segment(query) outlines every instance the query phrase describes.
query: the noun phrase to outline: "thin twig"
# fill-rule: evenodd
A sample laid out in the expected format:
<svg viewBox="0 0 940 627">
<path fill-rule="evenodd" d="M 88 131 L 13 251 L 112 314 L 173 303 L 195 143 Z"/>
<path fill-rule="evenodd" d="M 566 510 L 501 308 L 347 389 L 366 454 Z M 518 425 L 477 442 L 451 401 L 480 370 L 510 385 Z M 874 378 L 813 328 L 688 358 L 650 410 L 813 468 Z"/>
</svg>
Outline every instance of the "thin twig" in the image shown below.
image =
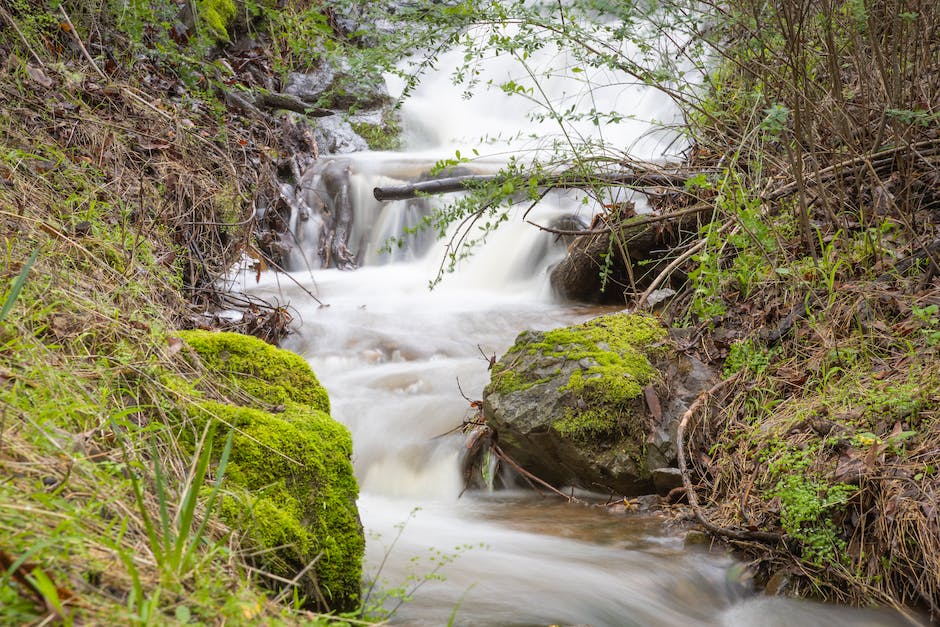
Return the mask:
<svg viewBox="0 0 940 627">
<path fill-rule="evenodd" d="M 889 158 L 905 151 L 915 151 L 924 155 L 933 155 L 940 152 L 940 140 L 930 139 L 911 145 L 900 146 L 875 153 L 856 157 L 840 162 L 819 170 L 814 180 L 808 183 L 822 184 L 834 176 L 841 170 L 848 168 L 859 168 L 876 161 L 892 162 Z M 763 200 L 773 200 L 797 191 L 798 186 L 796 182 L 791 182 L 762 195 Z"/>
<path fill-rule="evenodd" d="M 572 495 L 566 495 L 555 487 L 526 470 L 500 449 L 498 445 L 493 445 L 493 451 L 501 461 L 504 461 L 524 477 L 533 481 L 547 488 L 556 494 L 564 498 L 569 502 L 574 502 L 581 503 L 583 502 Z"/>
<path fill-rule="evenodd" d="M 713 208 L 711 204 L 700 204 L 689 208 L 677 211 L 659 215 L 640 216 L 636 219 L 624 225 L 627 229 L 665 221 L 691 214 L 703 213 Z M 583 230 L 576 230 L 558 229 L 544 226 L 526 219 L 527 223 L 543 231 L 554 234 L 566 236 L 571 235 L 584 235 L 603 234 L 611 232 L 612 228 L 610 224 L 602 228 Z"/>
<path fill-rule="evenodd" d="M 59 8 L 61 13 L 69 28 L 69 32 L 80 49 L 86 59 L 91 65 L 98 75 L 104 80 L 109 80 L 91 56 L 78 34 L 68 14 L 65 10 L 64 6 L 60 5 Z"/>
<path fill-rule="evenodd" d="M 0 15 L 2 15 L 15 31 L 34 59 L 40 67 L 45 68 L 44 64 L 40 58 L 30 45 L 26 38 L 19 28 L 16 22 L 10 14 L 0 5 Z"/>
<path fill-rule="evenodd" d="M 670 263 L 651 283 L 638 300 L 636 306 L 637 309 L 642 309 L 651 295 L 672 273 L 678 267 L 706 246 L 707 240 L 703 239 L 687 250 Z"/>
<path fill-rule="evenodd" d="M 319 560 L 323 554 L 322 550 L 303 568 L 273 600 L 275 604 L 282 602 L 292 588 L 296 588 L 300 580 L 308 572 L 312 569 Z M 318 592 L 318 596 L 322 598 L 322 594 Z"/>
<path fill-rule="evenodd" d="M 674 260 L 662 271 L 657 276 L 651 283 L 638 300 L 636 305 L 636 309 L 642 309 L 651 295 L 672 273 L 677 268 L 707 245 L 707 239 L 702 239 Z M 717 231 L 720 233 L 730 226 L 730 223 L 726 223 Z"/>
</svg>

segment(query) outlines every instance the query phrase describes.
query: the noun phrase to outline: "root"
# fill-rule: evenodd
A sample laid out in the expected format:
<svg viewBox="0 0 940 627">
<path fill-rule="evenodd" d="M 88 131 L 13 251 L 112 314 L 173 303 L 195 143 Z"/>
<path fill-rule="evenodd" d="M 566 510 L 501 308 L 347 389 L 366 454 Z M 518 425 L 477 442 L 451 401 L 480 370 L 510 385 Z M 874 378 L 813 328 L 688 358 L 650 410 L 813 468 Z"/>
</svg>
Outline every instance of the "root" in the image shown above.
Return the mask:
<svg viewBox="0 0 940 627">
<path fill-rule="evenodd" d="M 710 521 L 701 508 L 698 502 L 697 495 L 692 485 L 686 460 L 684 436 L 689 421 L 708 399 L 733 382 L 737 380 L 738 375 L 734 375 L 717 383 L 708 390 L 700 394 L 684 414 L 677 429 L 677 435 L 678 463 L 689 504 L 700 523 L 710 532 L 716 535 L 736 541 L 756 541 L 768 544 L 777 545 L 783 540 L 783 535 L 775 533 L 733 529 L 719 526 Z"/>
</svg>

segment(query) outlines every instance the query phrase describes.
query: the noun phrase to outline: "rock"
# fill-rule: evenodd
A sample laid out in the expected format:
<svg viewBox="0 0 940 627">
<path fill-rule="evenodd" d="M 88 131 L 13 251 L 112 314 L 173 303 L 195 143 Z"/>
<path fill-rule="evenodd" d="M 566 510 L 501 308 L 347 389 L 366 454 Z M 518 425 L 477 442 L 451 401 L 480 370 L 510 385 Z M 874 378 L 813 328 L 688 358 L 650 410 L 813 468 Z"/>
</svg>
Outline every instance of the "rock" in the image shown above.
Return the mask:
<svg viewBox="0 0 940 627">
<path fill-rule="evenodd" d="M 245 399 L 239 406 L 209 400 L 196 404 L 183 434 L 201 433 L 207 423 L 214 425 L 215 451 L 221 451 L 230 425 L 236 429 L 222 487 L 221 517 L 256 552 L 259 568 L 290 581 L 316 559 L 311 576 L 300 579 L 298 593 L 321 610 L 349 611 L 359 603 L 364 538 L 356 504 L 358 490 L 351 463 L 352 443 L 348 430 L 329 416 L 329 398 L 304 359 L 246 335 L 187 330 L 178 334 L 199 355 L 202 366 L 228 379 L 237 398 Z M 317 602 L 322 594 L 327 607 Z"/>
<path fill-rule="evenodd" d="M 690 359 L 675 354 L 667 340 L 667 330 L 652 316 L 619 314 L 600 317 L 577 326 L 542 332 L 524 331 L 491 371 L 491 381 L 484 391 L 484 410 L 487 423 L 497 431 L 500 448 L 532 473 L 556 485 L 573 485 L 595 490 L 602 487 L 627 496 L 651 493 L 654 488 L 652 469 L 675 465 L 675 434 L 678 420 L 697 390 L 704 389 L 704 381 L 696 378 L 707 370 L 698 369 Z M 660 410 L 658 419 L 649 411 L 643 388 L 648 388 Z"/>
<path fill-rule="evenodd" d="M 368 109 L 388 106 L 393 103 L 383 79 L 376 77 L 370 77 L 367 73 L 357 72 L 344 61 L 336 61 L 339 67 L 326 61 L 317 68 L 305 73 L 295 72 L 289 73 L 284 87 L 284 92 L 297 97 L 305 102 L 329 109 L 346 110 L 354 107 Z"/>
<path fill-rule="evenodd" d="M 634 500 L 636 510 L 640 512 L 649 512 L 659 510 L 662 505 L 662 500 L 660 496 L 655 494 L 639 495 Z"/>
<path fill-rule="evenodd" d="M 313 128 L 312 133 L 321 154 L 343 154 L 368 150 L 369 146 L 366 140 L 355 131 L 349 121 L 338 115 L 316 119 Z"/>
<path fill-rule="evenodd" d="M 611 233 L 593 231 L 576 237 L 569 246 L 566 257 L 551 270 L 550 277 L 551 285 L 558 295 L 568 300 L 611 304 L 624 302 L 624 287 L 632 290 L 631 273 L 637 291 L 643 291 L 668 263 L 679 234 L 695 228 L 701 217 L 693 213 L 683 215 L 664 223 L 647 223 L 645 217 L 623 213 L 606 217 L 614 225 L 620 244 L 611 241 Z M 631 269 L 627 268 L 623 254 L 629 257 Z M 605 267 L 605 276 L 598 271 Z"/>
<path fill-rule="evenodd" d="M 681 472 L 678 468 L 665 467 L 652 469 L 652 478 L 657 494 L 664 496 L 668 495 L 672 490 L 683 485 Z"/>
</svg>

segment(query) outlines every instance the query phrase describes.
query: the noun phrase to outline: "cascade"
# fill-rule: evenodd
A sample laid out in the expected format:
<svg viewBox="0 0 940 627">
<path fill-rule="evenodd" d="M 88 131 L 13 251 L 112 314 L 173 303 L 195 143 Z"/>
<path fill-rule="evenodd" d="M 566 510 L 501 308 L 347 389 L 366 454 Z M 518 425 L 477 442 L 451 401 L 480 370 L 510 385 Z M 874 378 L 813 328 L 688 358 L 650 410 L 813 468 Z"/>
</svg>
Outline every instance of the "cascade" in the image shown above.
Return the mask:
<svg viewBox="0 0 940 627">
<path fill-rule="evenodd" d="M 407 240 L 402 248 L 382 252 L 386 241 L 424 218 L 441 199 L 379 203 L 372 198 L 372 187 L 418 180 L 439 159 L 478 148 L 480 138 L 514 135 L 513 151 L 526 153 L 556 131 L 530 119 L 524 100 L 491 89 L 466 100 L 450 80 L 448 67 L 455 67 L 462 53 L 455 51 L 441 57 L 438 71 L 427 76 L 402 108 L 407 152 L 323 156 L 304 176 L 300 189 L 310 209 L 324 203 L 337 218 L 331 228 L 348 230 L 347 245 L 328 253 L 354 272 L 322 267 L 325 225 L 314 213 L 292 216 L 291 225 L 298 244 L 291 259 L 292 284 L 276 274 L 244 275 L 245 290 L 290 304 L 298 325 L 284 345 L 306 357 L 331 396 L 334 417 L 347 425 L 353 434 L 355 466 L 361 489 L 360 510 L 368 535 L 366 572 L 379 579 L 375 590 L 414 586 L 428 578 L 411 600 L 397 609 L 393 621 L 411 625 L 444 625 L 489 625 L 582 624 L 595 625 L 673 625 L 894 624 L 891 616 L 756 596 L 732 577 L 735 562 L 724 554 L 684 549 L 681 538 L 655 517 L 570 505 L 520 490 L 463 494 L 458 462 L 464 440 L 453 432 L 470 410 L 467 398 L 478 398 L 488 379 L 486 356 L 503 353 L 521 330 L 574 324 L 600 311 L 557 302 L 548 287 L 547 269 L 565 253 L 565 243 L 516 219 L 489 235 L 485 246 L 433 290 L 427 288 L 440 266 L 444 243 L 427 233 Z M 679 120 L 679 113 L 661 93 L 608 76 L 610 87 L 586 92 L 566 79 L 551 79 L 542 86 L 560 100 L 577 105 L 604 99 L 604 107 L 626 109 L 631 115 L 618 127 L 578 129 L 582 133 L 595 132 L 639 157 L 655 158 L 680 148 L 673 133 L 656 131 Z M 589 220 L 593 207 L 577 192 L 551 193 L 528 217 L 542 225 L 567 216 Z M 519 74 L 506 58 L 495 58 L 484 69 L 497 82 Z M 472 163 L 477 172 L 491 172 L 499 159 Z M 566 63 L 555 52 L 538 63 Z M 307 288 L 317 294 L 324 307 L 306 296 Z"/>
</svg>

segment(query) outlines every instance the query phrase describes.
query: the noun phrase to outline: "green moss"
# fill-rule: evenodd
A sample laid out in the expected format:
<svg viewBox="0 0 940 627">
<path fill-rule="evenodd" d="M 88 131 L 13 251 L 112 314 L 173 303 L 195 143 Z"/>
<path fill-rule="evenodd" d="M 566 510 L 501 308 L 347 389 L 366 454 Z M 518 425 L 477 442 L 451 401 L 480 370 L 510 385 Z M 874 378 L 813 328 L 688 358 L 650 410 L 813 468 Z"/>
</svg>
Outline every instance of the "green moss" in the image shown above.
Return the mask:
<svg viewBox="0 0 940 627">
<path fill-rule="evenodd" d="M 382 124 L 380 125 L 363 122 L 352 122 L 351 126 L 355 132 L 363 138 L 367 143 L 370 149 L 375 150 L 395 150 L 401 148 L 400 128 L 395 124 Z"/>
<path fill-rule="evenodd" d="M 655 381 L 659 375 L 650 359 L 668 350 L 663 341 L 667 336 L 667 330 L 652 316 L 616 314 L 596 318 L 579 325 L 542 332 L 522 332 L 507 353 L 506 361 L 494 365 L 491 377 L 491 390 L 502 395 L 520 392 L 548 381 L 558 374 L 558 369 L 550 376 L 542 376 L 544 372 L 534 372 L 527 366 L 525 370 L 516 367 L 527 360 L 513 359 L 512 355 L 538 355 L 580 362 L 582 367 L 573 372 L 561 390 L 572 392 L 579 401 L 579 409 L 569 409 L 564 417 L 554 423 L 553 428 L 564 436 L 584 440 L 623 435 L 629 430 L 632 415 L 631 402 L 641 394 L 644 387 Z"/>
<path fill-rule="evenodd" d="M 228 32 L 228 27 L 236 15 L 236 6 L 234 0 L 200 0 L 198 4 L 201 18 L 212 34 L 215 38 L 221 41 L 228 41 L 230 38 Z"/>
<path fill-rule="evenodd" d="M 564 418 L 553 425 L 554 429 L 564 436 L 579 439 L 604 438 L 614 435 L 618 428 L 619 421 L 614 413 L 596 408 L 578 411 L 568 408 Z"/>
<path fill-rule="evenodd" d="M 194 330 L 179 332 L 179 336 L 198 353 L 208 370 L 228 376 L 231 383 L 262 402 L 274 405 L 282 405 L 289 402 L 307 405 L 328 414 L 330 409 L 328 395 L 304 359 L 298 355 L 272 346 L 256 338 L 235 333 Z"/>
<path fill-rule="evenodd" d="M 545 377 L 537 379 L 527 379 L 518 372 L 512 369 L 511 365 L 505 365 L 497 363 L 494 366 L 491 373 L 492 390 L 500 394 L 506 394 L 523 391 L 540 384 L 550 381 L 552 377 Z"/>
<path fill-rule="evenodd" d="M 197 425 L 213 417 L 236 428 L 225 484 L 228 495 L 223 501 L 222 514 L 227 523 L 245 532 L 249 540 L 262 551 L 260 560 L 264 569 L 281 577 L 292 578 L 316 558 L 317 585 L 333 609 L 350 609 L 358 598 L 364 541 L 355 503 L 358 491 L 350 460 L 352 444 L 348 430 L 323 412 L 289 402 L 282 413 L 274 414 L 257 409 L 206 401 L 193 418 Z M 226 437 L 221 429 L 218 439 Z"/>
<path fill-rule="evenodd" d="M 178 333 L 201 357 L 206 368 L 265 404 L 265 409 L 204 401 L 190 416 L 197 430 L 211 418 L 236 428 L 225 484 L 227 494 L 221 508 L 223 518 L 236 529 L 243 530 L 250 542 L 259 548 L 262 569 L 289 580 L 316 559 L 316 585 L 332 609 L 351 609 L 358 601 L 364 540 L 355 502 L 358 492 L 351 462 L 352 442 L 348 430 L 328 416 L 329 400 L 306 361 L 297 355 L 274 347 L 254 338 L 232 333 L 188 331 Z M 310 582 L 304 590 L 308 600 L 314 600 L 317 590 Z M 222 428 L 216 437 L 222 439 L 228 434 Z M 282 411 L 268 411 L 273 405 Z"/>
</svg>

